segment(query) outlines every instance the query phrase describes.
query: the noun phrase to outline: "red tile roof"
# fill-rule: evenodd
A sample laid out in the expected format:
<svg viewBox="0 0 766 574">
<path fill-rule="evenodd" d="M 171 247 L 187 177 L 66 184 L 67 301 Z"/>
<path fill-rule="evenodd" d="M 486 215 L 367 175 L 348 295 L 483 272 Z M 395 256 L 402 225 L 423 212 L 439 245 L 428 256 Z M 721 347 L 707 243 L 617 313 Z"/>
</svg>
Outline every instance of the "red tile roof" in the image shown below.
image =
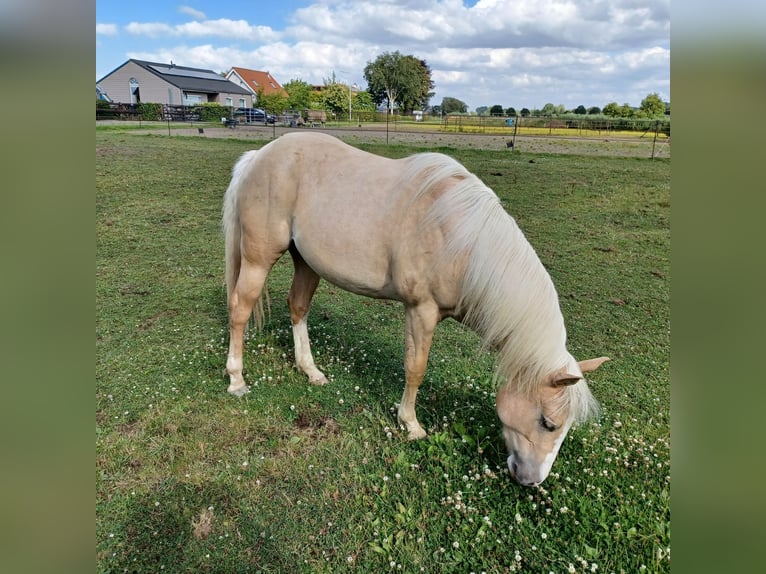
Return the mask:
<svg viewBox="0 0 766 574">
<path fill-rule="evenodd" d="M 253 70 L 237 67 L 232 67 L 227 77 L 236 84 L 240 83 L 233 73 L 235 73 L 244 81 L 245 87 L 255 94 L 262 89 L 265 95 L 279 93 L 287 97 L 287 93 L 278 81 L 268 72 Z"/>
</svg>

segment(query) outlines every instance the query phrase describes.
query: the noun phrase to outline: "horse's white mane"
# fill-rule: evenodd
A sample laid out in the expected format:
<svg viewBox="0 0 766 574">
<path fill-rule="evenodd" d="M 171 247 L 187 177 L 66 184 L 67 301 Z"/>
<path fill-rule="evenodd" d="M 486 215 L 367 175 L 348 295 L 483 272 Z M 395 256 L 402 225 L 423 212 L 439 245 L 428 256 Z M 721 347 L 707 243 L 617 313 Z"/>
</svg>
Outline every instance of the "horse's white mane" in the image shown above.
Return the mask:
<svg viewBox="0 0 766 574">
<path fill-rule="evenodd" d="M 503 208 L 497 196 L 484 184 L 455 160 L 442 154 L 422 153 L 408 158 L 407 168 L 402 175 L 407 182 L 418 182 L 413 201 L 435 191 L 438 196 L 432 204 L 426 223 L 432 222 L 447 229 L 447 241 L 442 260 L 447 261 L 463 257 L 467 262 L 458 309 L 465 323 L 482 337 L 485 347 L 496 348 L 498 352 L 497 373 L 498 384 L 511 383 L 515 392 L 532 396 L 546 378 L 572 360 L 566 349 L 566 331 L 553 282 L 533 249 L 514 220 Z M 595 405 L 586 383 L 568 386 L 565 394 L 573 415 L 579 420 L 586 418 Z"/>
</svg>

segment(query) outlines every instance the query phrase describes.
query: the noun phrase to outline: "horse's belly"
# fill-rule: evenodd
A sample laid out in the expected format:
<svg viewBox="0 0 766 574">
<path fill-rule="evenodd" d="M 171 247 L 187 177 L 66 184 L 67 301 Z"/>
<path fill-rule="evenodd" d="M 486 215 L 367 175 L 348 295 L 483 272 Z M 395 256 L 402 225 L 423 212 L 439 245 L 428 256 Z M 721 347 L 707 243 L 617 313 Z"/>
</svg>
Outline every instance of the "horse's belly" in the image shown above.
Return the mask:
<svg viewBox="0 0 766 574">
<path fill-rule="evenodd" d="M 300 236 L 293 238 L 296 248 L 308 265 L 322 278 L 345 290 L 361 295 L 378 298 L 399 299 L 391 279 L 390 263 L 387 249 L 359 239 L 343 241 L 339 241 L 335 238 L 325 237 L 309 242 Z"/>
</svg>

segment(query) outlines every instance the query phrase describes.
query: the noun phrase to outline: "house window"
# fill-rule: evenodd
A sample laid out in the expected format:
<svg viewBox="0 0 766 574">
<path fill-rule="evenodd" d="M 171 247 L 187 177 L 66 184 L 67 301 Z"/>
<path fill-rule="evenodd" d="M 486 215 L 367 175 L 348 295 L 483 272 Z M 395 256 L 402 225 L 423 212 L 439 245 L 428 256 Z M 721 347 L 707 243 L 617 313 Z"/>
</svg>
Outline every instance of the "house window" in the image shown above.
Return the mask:
<svg viewBox="0 0 766 574">
<path fill-rule="evenodd" d="M 132 104 L 136 104 L 140 103 L 140 94 L 139 83 L 137 79 L 132 76 L 129 81 L 130 103 Z"/>
<path fill-rule="evenodd" d="M 231 107 L 233 106 L 233 99 L 229 97 L 228 97 L 226 98 L 225 99 L 225 105 Z"/>
<path fill-rule="evenodd" d="M 203 97 L 201 94 L 197 94 L 184 92 L 183 97 L 184 95 L 184 105 L 191 105 L 203 103 Z"/>
<path fill-rule="evenodd" d="M 244 98 L 240 98 L 239 101 L 239 107 L 246 107 L 246 101 Z"/>
</svg>

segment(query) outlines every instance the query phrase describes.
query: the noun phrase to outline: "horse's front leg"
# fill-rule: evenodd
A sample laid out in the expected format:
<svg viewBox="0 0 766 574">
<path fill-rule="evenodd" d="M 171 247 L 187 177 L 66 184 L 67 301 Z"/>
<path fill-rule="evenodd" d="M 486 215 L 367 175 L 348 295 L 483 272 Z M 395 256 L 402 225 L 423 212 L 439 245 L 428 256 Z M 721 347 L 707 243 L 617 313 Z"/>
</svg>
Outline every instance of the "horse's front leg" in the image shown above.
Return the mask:
<svg viewBox="0 0 766 574">
<path fill-rule="evenodd" d="M 407 306 L 406 311 L 405 344 L 405 371 L 406 383 L 402 399 L 398 409 L 398 422 L 405 427 L 411 440 L 423 438 L 427 435 L 416 418 L 415 405 L 418 389 L 423 379 L 427 364 L 434 331 L 440 319 L 440 314 L 437 306 L 431 303 L 414 306 Z"/>
</svg>

